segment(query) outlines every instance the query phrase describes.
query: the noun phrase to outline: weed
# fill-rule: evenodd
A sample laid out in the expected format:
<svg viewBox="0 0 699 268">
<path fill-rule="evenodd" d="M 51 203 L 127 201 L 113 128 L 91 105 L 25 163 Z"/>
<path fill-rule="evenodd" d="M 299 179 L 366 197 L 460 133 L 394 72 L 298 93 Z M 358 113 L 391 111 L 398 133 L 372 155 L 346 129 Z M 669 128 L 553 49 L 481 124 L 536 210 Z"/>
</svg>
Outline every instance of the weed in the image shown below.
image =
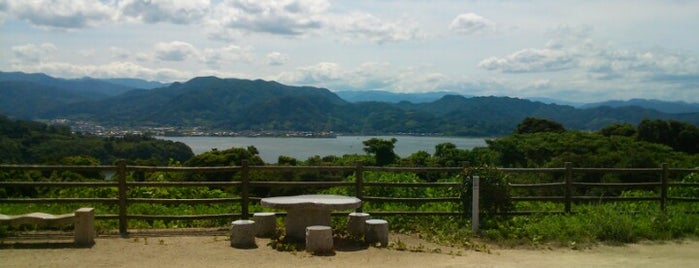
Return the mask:
<svg viewBox="0 0 699 268">
<path fill-rule="evenodd" d="M 402 240 L 398 239 L 397 240 L 389 244 L 389 247 L 395 249 L 399 251 L 405 251 L 407 250 L 407 246 Z"/>
</svg>

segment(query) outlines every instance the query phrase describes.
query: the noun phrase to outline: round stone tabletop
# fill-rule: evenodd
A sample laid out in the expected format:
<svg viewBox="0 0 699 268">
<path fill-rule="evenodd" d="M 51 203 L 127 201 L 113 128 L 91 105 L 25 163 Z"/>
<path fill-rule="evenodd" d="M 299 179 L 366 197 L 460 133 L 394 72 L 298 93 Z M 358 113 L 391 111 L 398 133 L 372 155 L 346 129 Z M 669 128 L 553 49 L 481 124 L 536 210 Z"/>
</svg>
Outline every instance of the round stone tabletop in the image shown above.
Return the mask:
<svg viewBox="0 0 699 268">
<path fill-rule="evenodd" d="M 338 210 L 358 208 L 361 204 L 361 200 L 355 197 L 335 195 L 298 195 L 296 196 L 286 196 L 263 198 L 261 201 L 262 206 L 266 207 L 282 209 L 313 209 L 334 210 Z"/>
</svg>

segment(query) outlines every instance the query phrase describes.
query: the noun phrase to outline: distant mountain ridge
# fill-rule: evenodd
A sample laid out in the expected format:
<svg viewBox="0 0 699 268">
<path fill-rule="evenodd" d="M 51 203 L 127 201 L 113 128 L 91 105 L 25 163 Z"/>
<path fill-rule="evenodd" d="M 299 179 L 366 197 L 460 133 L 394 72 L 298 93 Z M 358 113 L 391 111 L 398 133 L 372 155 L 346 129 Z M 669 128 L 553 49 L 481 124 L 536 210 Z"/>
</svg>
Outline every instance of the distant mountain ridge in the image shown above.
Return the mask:
<svg viewBox="0 0 699 268">
<path fill-rule="evenodd" d="M 436 101 L 446 95 L 453 95 L 459 93 L 445 91 L 435 92 L 413 93 L 396 93 L 387 91 L 371 90 L 364 91 L 341 91 L 335 92 L 339 97 L 349 102 L 365 102 L 369 101 L 380 102 L 396 103 L 404 101 L 415 103 L 423 103 Z"/>
<path fill-rule="evenodd" d="M 134 89 L 152 89 L 161 87 L 165 87 L 170 85 L 170 83 L 163 83 L 155 81 L 148 81 L 140 79 L 126 78 L 112 78 L 108 79 L 99 79 L 99 80 L 110 83 L 123 86 Z"/>
<path fill-rule="evenodd" d="M 660 119 L 671 119 L 699 125 L 699 113 L 672 114 L 634 106 L 614 108 L 607 106 L 585 109 L 508 97 L 467 97 L 459 95 L 445 95 L 431 102 L 390 102 L 372 101 L 350 102 L 325 88 L 290 86 L 272 81 L 209 77 L 197 77 L 188 81 L 151 89 L 133 89 L 117 95 L 94 99 L 82 96 L 80 91 L 42 85 L 37 82 L 17 81 L 0 81 L 0 114 L 23 119 L 49 119 L 62 118 L 93 121 L 105 125 L 130 127 L 137 126 L 157 126 L 194 127 L 235 131 L 258 130 L 323 131 L 368 135 L 396 133 L 437 133 L 456 136 L 494 136 L 510 134 L 525 117 L 547 118 L 559 122 L 569 129 L 595 130 L 613 123 L 639 123 L 643 118 Z M 73 83 L 91 80 L 77 79 Z"/>
<path fill-rule="evenodd" d="M 699 112 L 699 103 L 690 103 L 678 101 L 679 102 L 671 102 L 655 100 L 643 99 L 631 99 L 626 101 L 620 100 L 613 100 L 602 102 L 585 104 L 579 107 L 582 108 L 594 108 L 604 106 L 612 107 L 614 108 L 628 106 L 636 106 L 645 108 L 650 109 L 654 109 L 662 112 L 669 113 L 694 113 Z"/>
<path fill-rule="evenodd" d="M 19 81 L 32 83 L 37 85 L 51 87 L 68 90 L 87 99 L 100 99 L 106 97 L 115 96 L 126 92 L 135 88 L 118 84 L 106 82 L 98 79 L 89 78 L 73 79 L 69 79 L 55 78 L 42 73 L 36 73 L 30 74 L 18 72 L 0 72 L 0 81 L 6 82 L 13 81 Z"/>
<path fill-rule="evenodd" d="M 642 108 L 651 109 L 666 113 L 694 113 L 699 112 L 699 103 L 675 102 L 645 99 L 613 100 L 603 102 L 589 103 L 572 102 L 543 97 L 533 97 L 528 99 L 535 102 L 541 102 L 547 104 L 565 105 L 583 109 L 594 108 L 605 106 L 616 108 L 631 106 L 637 106 Z M 447 95 L 461 95 L 465 97 L 474 97 L 470 95 L 464 95 L 454 92 L 447 91 L 418 93 L 396 93 L 387 91 L 371 90 L 366 91 L 342 91 L 334 92 L 341 98 L 349 102 L 366 102 L 370 101 L 379 102 L 397 103 L 401 102 L 422 103 L 426 103 L 435 101 Z"/>
</svg>

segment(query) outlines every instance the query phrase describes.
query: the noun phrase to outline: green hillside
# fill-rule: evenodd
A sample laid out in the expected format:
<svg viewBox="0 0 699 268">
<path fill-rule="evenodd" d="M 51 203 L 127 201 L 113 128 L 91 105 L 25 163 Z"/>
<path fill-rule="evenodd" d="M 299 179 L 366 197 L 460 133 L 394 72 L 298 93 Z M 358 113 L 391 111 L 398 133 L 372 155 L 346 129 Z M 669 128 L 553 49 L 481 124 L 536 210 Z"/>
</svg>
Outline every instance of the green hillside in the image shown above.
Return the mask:
<svg viewBox="0 0 699 268">
<path fill-rule="evenodd" d="M 644 119 L 676 120 L 699 125 L 699 113 L 671 114 L 634 106 L 613 108 L 605 106 L 585 109 L 507 97 L 466 97 L 458 95 L 447 95 L 433 102 L 421 103 L 399 102 L 347 102 L 327 89 L 322 88 L 290 86 L 271 81 L 234 79 L 223 79 L 215 77 L 198 77 L 183 83 L 174 83 L 166 87 L 147 90 L 132 90 L 122 94 L 97 100 L 87 99 L 73 91 L 23 82 L 3 82 L 0 92 L 1 101 L 0 112 L 12 118 L 29 119 L 46 119 L 63 118 L 93 121 L 103 125 L 128 127 L 149 126 L 198 127 L 202 128 L 235 131 L 262 130 L 297 131 L 332 131 L 349 134 L 430 133 L 459 136 L 499 136 L 511 134 L 518 123 L 527 117 L 547 118 L 563 124 L 567 129 L 596 130 L 610 124 L 621 123 L 637 124 Z"/>
</svg>

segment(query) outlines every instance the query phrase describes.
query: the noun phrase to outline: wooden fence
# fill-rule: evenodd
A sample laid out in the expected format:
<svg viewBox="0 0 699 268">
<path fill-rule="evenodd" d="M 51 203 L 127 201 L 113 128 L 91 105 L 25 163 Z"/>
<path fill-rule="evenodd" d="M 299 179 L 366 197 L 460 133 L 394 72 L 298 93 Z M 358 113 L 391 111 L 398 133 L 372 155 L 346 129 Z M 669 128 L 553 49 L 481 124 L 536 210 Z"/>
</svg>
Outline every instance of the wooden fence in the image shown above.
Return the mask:
<svg viewBox="0 0 699 268">
<path fill-rule="evenodd" d="M 117 196 L 106 198 L 0 198 L 0 203 L 97 203 L 117 205 L 118 214 L 97 214 L 96 219 L 118 220 L 120 233 L 125 236 L 128 232 L 128 220 L 182 220 L 250 218 L 250 203 L 259 203 L 260 197 L 250 195 L 250 187 L 352 187 L 357 198 L 365 202 L 426 203 L 439 202 L 449 202 L 459 204 L 461 209 L 457 211 L 367 211 L 374 215 L 443 215 L 468 217 L 470 212 L 473 219 L 477 223 L 478 211 L 478 196 L 477 185 L 471 190 L 476 198 L 471 201 L 475 208 L 466 206 L 471 197 L 464 194 L 468 190 L 463 188 L 472 177 L 461 176 L 462 181 L 446 182 L 423 182 L 405 183 L 364 181 L 364 172 L 425 173 L 460 174 L 469 166 L 457 167 L 425 168 L 403 167 L 379 167 L 358 165 L 350 166 L 249 166 L 245 162 L 240 166 L 212 167 L 169 167 L 131 166 L 122 161 L 115 166 L 59 166 L 37 165 L 0 165 L 0 171 L 69 171 L 98 172 L 104 174 L 112 174 L 116 179 L 97 182 L 39 181 L 0 180 L 0 187 L 54 187 L 58 188 L 79 187 L 115 187 L 119 190 Z M 669 201 L 688 202 L 699 202 L 699 196 L 687 197 L 676 197 L 668 196 L 668 187 L 699 187 L 699 183 L 680 183 L 675 179 L 691 173 L 698 173 L 699 169 L 673 168 L 664 165 L 660 168 L 577 168 L 567 162 L 563 168 L 499 168 L 498 170 L 506 174 L 536 173 L 545 174 L 560 174 L 562 181 L 556 182 L 520 184 L 510 183 L 511 189 L 545 189 L 556 188 L 563 195 L 533 196 L 513 196 L 512 201 L 549 202 L 563 203 L 563 211 L 547 211 L 543 213 L 571 213 L 573 204 L 580 202 L 635 201 L 648 201 L 657 202 L 664 211 Z M 227 198 L 183 199 L 132 198 L 128 194 L 131 189 L 141 187 L 226 187 L 233 186 L 239 189 L 239 197 Z M 141 215 L 128 213 L 128 205 L 138 203 L 161 204 L 196 204 L 235 203 L 240 204 L 240 213 L 211 214 L 201 215 Z M 240 179 L 233 181 L 196 181 L 174 182 L 134 181 L 126 180 L 132 172 L 185 172 L 201 174 L 208 173 L 240 173 Z M 250 174 L 256 172 L 306 172 L 341 172 L 354 175 L 355 181 L 258 181 L 250 179 Z M 458 192 L 449 196 L 425 198 L 367 196 L 363 193 L 367 187 L 421 187 L 440 188 L 445 187 Z M 576 174 L 598 173 L 605 174 L 615 172 L 657 175 L 658 181 L 633 183 L 600 183 L 580 182 L 573 180 Z M 582 187 L 619 188 L 629 189 L 654 188 L 657 195 L 638 197 L 574 195 L 576 189 Z M 506 214 L 521 214 L 542 213 L 542 211 L 511 211 Z"/>
</svg>

